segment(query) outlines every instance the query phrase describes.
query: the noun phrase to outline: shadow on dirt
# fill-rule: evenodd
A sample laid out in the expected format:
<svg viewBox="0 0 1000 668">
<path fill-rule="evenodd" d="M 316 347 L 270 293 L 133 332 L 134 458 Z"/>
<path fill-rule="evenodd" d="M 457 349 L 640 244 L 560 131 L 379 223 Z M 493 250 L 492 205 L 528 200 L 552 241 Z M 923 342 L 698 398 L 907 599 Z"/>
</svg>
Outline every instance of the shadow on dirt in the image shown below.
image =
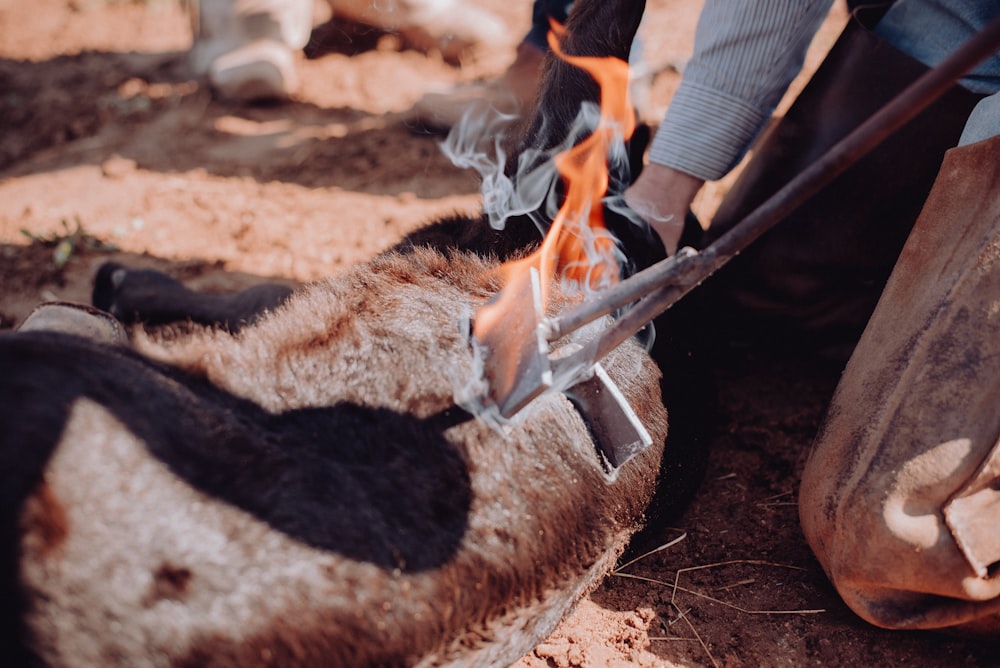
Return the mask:
<svg viewBox="0 0 1000 668">
<path fill-rule="evenodd" d="M 199 168 L 217 176 L 253 178 L 261 182 L 282 181 L 312 187 L 334 186 L 365 193 L 377 185 L 378 194 L 413 193 L 421 198 L 478 192 L 478 180 L 470 175 L 462 193 L 441 184 L 441 173 L 462 174 L 441 152 L 436 140 L 410 132 L 402 114 L 374 114 L 346 107 L 330 108 L 296 100 L 280 103 L 244 105 L 218 101 L 189 69 L 185 52 L 148 53 L 87 51 L 37 62 L 0 59 L 0 143 L 0 175 L 19 176 L 86 164 L 100 164 L 114 155 L 132 160 L 142 169 L 178 173 Z M 304 53 L 313 60 L 329 54 L 355 55 L 381 48 L 386 34 L 373 28 L 340 20 L 317 27 Z M 401 151 L 414 158 L 397 160 Z M 414 160 L 423 168 L 413 170 Z M 406 45 L 393 42 L 398 50 Z"/>
<path fill-rule="evenodd" d="M 808 548 L 800 528 L 797 509 L 798 483 L 812 442 L 840 376 L 841 362 L 791 354 L 786 350 L 736 347 L 722 351 L 714 364 L 720 410 L 708 440 L 711 451 L 707 474 L 690 507 L 670 528 L 662 528 L 656 541 L 648 535 L 644 550 L 624 558 L 642 557 L 621 569 L 625 576 L 612 576 L 590 596 L 604 608 L 627 612 L 646 605 L 656 613 L 649 625 L 650 651 L 668 660 L 691 665 L 744 665 L 738 658 L 778 637 L 797 647 L 782 647 L 781 652 L 810 657 L 816 665 L 842 666 L 845 647 L 870 658 L 870 665 L 998 666 L 1000 651 L 994 641 L 978 641 L 943 634 L 890 631 L 868 625 L 846 607 Z M 720 530 L 719 517 L 728 518 Z M 665 545 L 661 551 L 645 553 Z"/>
</svg>

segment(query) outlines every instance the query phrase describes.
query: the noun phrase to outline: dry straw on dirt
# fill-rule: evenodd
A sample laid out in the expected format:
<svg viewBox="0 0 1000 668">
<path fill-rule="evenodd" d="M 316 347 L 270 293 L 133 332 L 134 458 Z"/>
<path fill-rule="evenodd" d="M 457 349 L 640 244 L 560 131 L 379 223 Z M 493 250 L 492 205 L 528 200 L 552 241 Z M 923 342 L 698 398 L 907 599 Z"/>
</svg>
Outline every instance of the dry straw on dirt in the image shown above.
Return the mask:
<svg viewBox="0 0 1000 668">
<path fill-rule="evenodd" d="M 10 328 L 42 299 L 87 300 L 95 266 L 108 259 L 162 269 L 198 287 L 225 291 L 263 280 L 305 281 L 332 274 L 367 259 L 430 217 L 479 206 L 477 178 L 448 164 L 433 138 L 412 135 L 399 115 L 430 88 L 501 72 L 528 23 L 531 2 L 481 4 L 499 11 L 511 27 L 511 51 L 488 54 L 458 70 L 434 55 L 401 49 L 398 39 L 336 21 L 321 32 L 299 65 L 304 85 L 292 103 L 264 108 L 221 104 L 184 74 L 183 55 L 191 42 L 188 20 L 175 0 L 138 3 L 91 0 L 36 0 L 0 0 L 0 235 L 0 328 Z M 657 538 L 661 548 L 622 568 L 593 593 L 551 637 L 517 664 L 522 668 L 561 666 L 995 666 L 991 647 L 955 638 L 885 632 L 864 624 L 844 608 L 806 548 L 799 531 L 794 495 L 803 459 L 840 371 L 836 366 L 738 350 L 720 352 L 719 415 L 713 426 L 710 470 L 691 508 L 676 522 L 679 530 Z M 661 72 L 650 78 L 643 114 L 654 121 L 668 103 L 691 45 L 699 0 L 650 0 L 644 35 L 649 62 Z M 833 41 L 844 15 L 839 4 L 813 47 L 812 64 Z M 89 243 L 77 243 L 59 264 L 48 240 L 71 235 L 76 220 Z M 707 216 L 728 182 L 711 187 L 699 203 L 699 212 Z"/>
</svg>

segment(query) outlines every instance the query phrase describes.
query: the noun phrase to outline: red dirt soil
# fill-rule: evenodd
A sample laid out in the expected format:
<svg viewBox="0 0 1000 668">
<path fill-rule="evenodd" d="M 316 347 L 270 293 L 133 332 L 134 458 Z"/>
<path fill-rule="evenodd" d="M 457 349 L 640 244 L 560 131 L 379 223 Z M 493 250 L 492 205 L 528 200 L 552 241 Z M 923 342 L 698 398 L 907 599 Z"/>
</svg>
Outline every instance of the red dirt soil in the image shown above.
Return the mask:
<svg viewBox="0 0 1000 668">
<path fill-rule="evenodd" d="M 88 300 L 93 273 L 106 260 L 159 268 L 200 288 L 226 291 L 264 280 L 307 281 L 334 274 L 386 248 L 415 227 L 440 215 L 479 207 L 478 178 L 449 164 L 433 138 L 411 134 L 401 115 L 424 93 L 436 87 L 499 73 L 513 57 L 513 46 L 528 24 L 531 3 L 477 3 L 494 11 L 510 24 L 510 48 L 479 54 L 455 68 L 436 55 L 411 51 L 394 36 L 336 19 L 319 29 L 298 63 L 304 84 L 291 102 L 270 107 L 219 103 L 187 73 L 184 56 L 191 43 L 190 24 L 178 0 L 0 0 L 0 329 L 13 328 L 40 300 Z M 516 665 L 526 668 L 554 666 L 832 666 L 878 665 L 967 666 L 998 665 L 991 646 L 939 635 L 887 632 L 864 624 L 842 605 L 800 536 L 795 501 L 803 459 L 840 372 L 836 365 L 750 353 L 731 354 L 720 374 L 720 408 L 708 474 L 692 506 L 658 542 L 668 546 L 613 575 L 549 638 Z M 657 71 L 640 103 L 642 116 L 654 124 L 665 110 L 691 46 L 700 0 L 651 0 L 643 35 L 647 62 Z M 810 52 L 810 67 L 830 47 L 845 17 L 838 4 Z M 728 184 L 710 186 L 696 207 L 705 220 Z M 61 240 L 69 259 L 57 261 L 55 245 Z"/>
</svg>

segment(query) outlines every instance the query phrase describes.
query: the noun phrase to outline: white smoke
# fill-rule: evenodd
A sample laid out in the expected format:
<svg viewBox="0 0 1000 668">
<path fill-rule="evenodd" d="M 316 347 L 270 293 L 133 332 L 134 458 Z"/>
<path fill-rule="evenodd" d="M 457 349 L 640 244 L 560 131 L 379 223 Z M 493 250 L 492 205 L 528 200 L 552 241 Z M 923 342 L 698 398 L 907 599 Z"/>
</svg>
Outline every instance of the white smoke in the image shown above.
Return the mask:
<svg viewBox="0 0 1000 668">
<path fill-rule="evenodd" d="M 598 104 L 584 102 L 566 137 L 557 145 L 548 149 L 529 148 L 519 153 L 512 177 L 507 174 L 506 134 L 512 130 L 516 117 L 504 114 L 485 104 L 472 106 L 440 145 L 443 153 L 458 167 L 475 169 L 482 179 L 483 210 L 494 230 L 503 230 L 509 218 L 528 214 L 542 234 L 548 231 L 562 204 L 557 186 L 561 177 L 556 168 L 555 157 L 571 148 L 604 123 Z M 568 221 L 564 231 L 577 234 L 586 255 L 583 281 L 559 280 L 564 295 L 601 291 L 617 279 L 605 272 L 598 278 L 594 273 L 600 270 L 603 258 L 598 240 L 610 238 L 612 234 L 605 228 L 594 229 L 587 223 L 591 206 L 604 206 L 638 225 L 647 226 L 646 222 L 626 206 L 622 194 L 630 179 L 628 153 L 622 128 L 614 127 L 607 150 L 607 159 L 611 178 L 607 194 L 573 213 L 579 220 Z M 487 398 L 489 389 L 482 357 L 487 353 L 470 334 L 473 358 L 473 373 L 455 384 L 455 399 L 458 404 L 499 432 L 504 434 L 510 423 Z M 551 391 L 562 391 L 591 375 L 593 365 L 593 361 L 570 367 L 563 365 Z M 572 342 L 561 352 L 581 349 L 607 325 L 607 319 L 581 329 L 570 337 Z M 619 245 L 615 244 L 615 259 L 620 265 L 628 261 Z M 549 129 L 544 122 L 538 136 L 545 137 Z"/>
<path fill-rule="evenodd" d="M 507 156 L 504 148 L 506 136 L 516 120 L 515 116 L 504 114 L 485 104 L 472 106 L 440 145 L 443 153 L 458 167 L 474 169 L 480 175 L 483 211 L 494 229 L 502 230 L 510 217 L 528 215 L 544 235 L 561 207 L 557 187 L 560 177 L 555 164 L 555 156 L 570 149 L 584 137 L 596 130 L 603 121 L 597 104 L 585 101 L 565 138 L 558 144 L 548 149 L 529 148 L 522 151 L 512 176 L 507 175 Z M 630 178 L 628 153 L 623 133 L 616 127 L 607 155 L 612 182 L 602 200 L 590 206 L 604 206 L 636 224 L 646 226 L 645 222 L 625 205 L 622 193 Z M 600 259 L 596 249 L 596 239 L 610 234 L 605 230 L 591 230 L 587 224 L 575 225 L 570 221 L 570 227 L 580 230 L 585 237 L 580 240 L 595 267 Z M 539 135 L 543 138 L 549 130 L 543 122 Z M 589 214 L 589 209 L 585 208 L 578 215 L 584 220 Z M 627 260 L 620 252 L 616 258 L 620 263 Z"/>
</svg>

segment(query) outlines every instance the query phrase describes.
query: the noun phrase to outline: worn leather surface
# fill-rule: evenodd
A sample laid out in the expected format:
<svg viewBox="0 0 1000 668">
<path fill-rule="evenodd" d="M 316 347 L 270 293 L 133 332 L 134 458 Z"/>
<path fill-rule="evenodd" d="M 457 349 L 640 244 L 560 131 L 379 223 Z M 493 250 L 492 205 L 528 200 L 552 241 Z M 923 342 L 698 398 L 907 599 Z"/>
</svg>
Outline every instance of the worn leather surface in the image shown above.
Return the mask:
<svg viewBox="0 0 1000 668">
<path fill-rule="evenodd" d="M 851 608 L 871 623 L 890 628 L 959 628 L 1000 633 L 1000 417 L 1000 137 L 948 151 L 939 176 L 872 317 L 847 366 L 803 473 L 799 509 L 805 536 L 833 583 Z"/>
<path fill-rule="evenodd" d="M 992 567 L 1000 562 L 1000 529 L 997 525 L 1000 510 L 1000 441 L 992 449 L 977 474 L 945 504 L 944 511 L 945 520 L 960 550 L 979 577 L 988 577 Z"/>
<path fill-rule="evenodd" d="M 733 331 L 759 330 L 769 340 L 777 334 L 800 340 L 804 331 L 818 345 L 844 344 L 848 353 L 864 327 L 933 182 L 945 151 L 956 145 L 969 113 L 980 97 L 957 86 L 736 257 L 710 281 L 720 296 L 721 310 L 734 315 Z M 752 156 L 711 222 L 704 243 L 711 242 L 732 227 L 925 72 L 927 67 L 878 38 L 870 29 L 885 8 L 857 11 L 812 79 L 783 118 L 776 120 L 753 148 Z"/>
</svg>

